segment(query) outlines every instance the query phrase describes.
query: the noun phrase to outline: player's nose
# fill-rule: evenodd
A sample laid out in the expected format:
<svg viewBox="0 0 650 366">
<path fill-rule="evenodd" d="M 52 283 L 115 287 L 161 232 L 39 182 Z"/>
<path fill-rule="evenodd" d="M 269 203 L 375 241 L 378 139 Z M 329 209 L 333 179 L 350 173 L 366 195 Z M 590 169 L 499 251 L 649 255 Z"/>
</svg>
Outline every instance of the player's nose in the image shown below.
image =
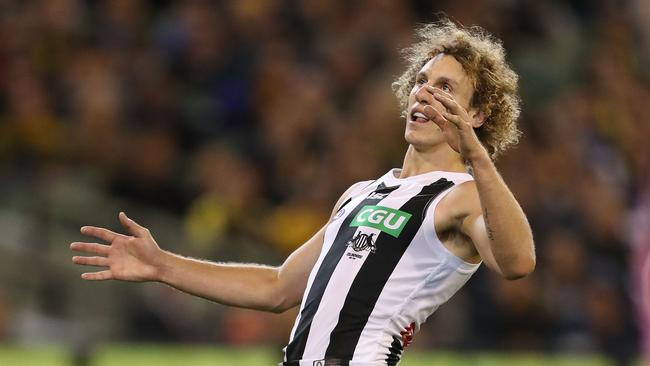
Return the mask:
<svg viewBox="0 0 650 366">
<path fill-rule="evenodd" d="M 426 83 L 424 84 L 416 91 L 415 98 L 417 102 L 423 105 L 429 105 L 433 104 L 435 100 L 434 99 L 433 93 Z"/>
</svg>

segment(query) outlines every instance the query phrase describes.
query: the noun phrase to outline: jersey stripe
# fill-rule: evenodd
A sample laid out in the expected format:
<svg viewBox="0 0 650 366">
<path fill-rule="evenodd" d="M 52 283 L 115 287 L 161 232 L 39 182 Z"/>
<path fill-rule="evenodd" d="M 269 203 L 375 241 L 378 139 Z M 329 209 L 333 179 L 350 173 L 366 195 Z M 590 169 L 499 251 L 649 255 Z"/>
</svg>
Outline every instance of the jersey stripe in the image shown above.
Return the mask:
<svg viewBox="0 0 650 366">
<path fill-rule="evenodd" d="M 388 355 L 385 361 L 386 361 L 387 366 L 396 366 L 399 362 L 404 348 L 401 341 L 397 336 L 393 336 L 393 341 L 389 348 L 390 353 Z"/>
<path fill-rule="evenodd" d="M 313 318 L 317 311 L 328 283 L 336 267 L 347 248 L 346 244 L 352 237 L 358 228 L 351 227 L 350 223 L 359 211 L 366 205 L 375 205 L 380 202 L 383 198 L 366 198 L 357 205 L 354 209 L 346 218 L 340 226 L 339 230 L 333 243 L 318 269 L 316 276 L 311 286 L 303 308 L 300 314 L 300 320 L 296 328 L 291 341 L 286 349 L 286 361 L 299 360 L 302 358 Z M 372 193 L 384 193 L 388 194 L 399 188 L 399 185 L 388 187 L 382 182 Z"/>
<path fill-rule="evenodd" d="M 451 187 L 454 183 L 443 178 L 431 184 L 423 187 L 421 191 L 406 202 L 399 210 L 413 215 L 398 238 L 394 237 L 381 231 L 376 241 L 377 252 L 369 255 L 353 282 L 339 315 L 339 321 L 330 335 L 330 342 L 325 354 L 325 358 L 352 359 L 353 355 L 361 334 L 387 281 L 422 224 L 423 212 L 430 202 L 443 191 Z M 369 203 L 362 203 L 361 207 Z M 348 218 L 354 217 L 352 213 Z"/>
</svg>

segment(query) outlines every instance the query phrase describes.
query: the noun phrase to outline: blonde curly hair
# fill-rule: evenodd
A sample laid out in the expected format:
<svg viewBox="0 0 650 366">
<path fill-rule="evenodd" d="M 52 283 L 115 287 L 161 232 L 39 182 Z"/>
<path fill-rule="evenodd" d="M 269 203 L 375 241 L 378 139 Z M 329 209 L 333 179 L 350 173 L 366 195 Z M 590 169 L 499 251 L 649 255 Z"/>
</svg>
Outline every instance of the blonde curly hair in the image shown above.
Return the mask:
<svg viewBox="0 0 650 366">
<path fill-rule="evenodd" d="M 479 109 L 485 116 L 484 124 L 475 130 L 479 139 L 485 147 L 493 160 L 509 146 L 517 143 L 521 133 L 517 127 L 516 121 L 520 113 L 520 99 L 517 93 L 517 85 L 518 77 L 505 60 L 505 51 L 500 41 L 478 26 L 462 27 L 446 18 L 442 20 L 422 26 L 415 31 L 419 41 L 402 51 L 408 66 L 405 72 L 392 84 L 393 90 L 399 101 L 404 114 L 408 105 L 409 95 L 416 81 L 417 74 L 430 59 L 441 53 L 453 56 L 462 66 L 473 82 L 474 93 L 471 99 L 471 106 Z"/>
</svg>

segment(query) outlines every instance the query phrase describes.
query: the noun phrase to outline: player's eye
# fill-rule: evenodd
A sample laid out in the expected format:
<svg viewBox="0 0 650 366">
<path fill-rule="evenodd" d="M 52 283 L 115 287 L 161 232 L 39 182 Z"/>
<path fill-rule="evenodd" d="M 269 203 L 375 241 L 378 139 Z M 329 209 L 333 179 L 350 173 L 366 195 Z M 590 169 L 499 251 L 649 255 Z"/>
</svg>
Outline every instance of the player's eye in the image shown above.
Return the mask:
<svg viewBox="0 0 650 366">
<path fill-rule="evenodd" d="M 441 88 L 443 91 L 448 92 L 452 92 L 452 89 L 449 83 L 443 83 L 442 87 Z"/>
<path fill-rule="evenodd" d="M 426 83 L 428 81 L 424 78 L 419 78 L 416 80 L 416 84 L 421 86 L 422 85 Z"/>
</svg>

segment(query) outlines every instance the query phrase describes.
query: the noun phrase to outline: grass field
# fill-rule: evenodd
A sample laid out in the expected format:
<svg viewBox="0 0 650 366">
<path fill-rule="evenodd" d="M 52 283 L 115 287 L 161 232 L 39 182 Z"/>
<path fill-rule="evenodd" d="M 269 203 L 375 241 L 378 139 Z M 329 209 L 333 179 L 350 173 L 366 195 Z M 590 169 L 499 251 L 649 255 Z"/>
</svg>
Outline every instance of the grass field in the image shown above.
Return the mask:
<svg viewBox="0 0 650 366">
<path fill-rule="evenodd" d="M 72 355 L 62 348 L 48 347 L 13 347 L 0 345 L 0 365 L 5 366 L 131 366 L 210 366 L 233 365 L 253 366 L 262 365 L 276 365 L 278 361 L 279 351 L 261 348 L 187 347 L 152 345 L 114 345 L 100 348 L 89 358 L 87 363 L 76 363 Z M 604 366 L 612 364 L 603 358 L 594 356 L 552 356 L 530 355 L 476 354 L 435 353 L 407 352 L 400 366 L 447 366 L 451 365 L 496 366 Z"/>
</svg>

